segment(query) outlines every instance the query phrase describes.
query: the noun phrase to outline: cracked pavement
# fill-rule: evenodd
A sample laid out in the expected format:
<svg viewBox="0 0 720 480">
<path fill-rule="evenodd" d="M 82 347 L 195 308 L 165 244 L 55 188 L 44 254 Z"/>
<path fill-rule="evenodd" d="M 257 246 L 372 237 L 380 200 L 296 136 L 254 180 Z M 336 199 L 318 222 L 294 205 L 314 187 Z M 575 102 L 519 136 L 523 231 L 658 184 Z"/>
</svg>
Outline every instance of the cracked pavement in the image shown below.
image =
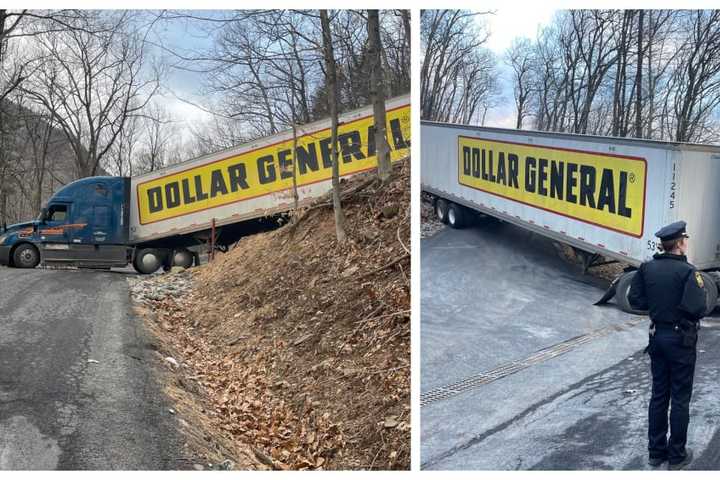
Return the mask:
<svg viewBox="0 0 720 480">
<path fill-rule="evenodd" d="M 646 463 L 647 408 L 650 391 L 649 359 L 642 351 L 647 343 L 647 323 L 612 306 L 596 307 L 592 305 L 604 292 L 605 283 L 560 260 L 551 241 L 511 225 L 489 222 L 463 230 L 446 229 L 421 243 L 421 394 L 509 365 L 520 363 L 525 367 L 440 400 L 430 402 L 421 409 L 421 468 L 435 470 L 508 470 L 651 469 Z M 696 456 L 691 469 L 717 469 L 720 465 L 720 409 L 716 406 L 720 393 L 720 318 L 708 318 L 701 331 L 688 438 Z M 573 344 L 569 340 L 596 332 L 601 333 L 585 343 Z M 562 351 L 555 357 L 533 355 L 543 349 Z"/>
<path fill-rule="evenodd" d="M 0 470 L 148 470 L 189 468 L 192 463 L 185 459 L 176 423 L 151 367 L 153 345 L 145 335 L 140 321 L 131 314 L 126 273 L 67 270 L 23 270 L 0 267 Z"/>
</svg>

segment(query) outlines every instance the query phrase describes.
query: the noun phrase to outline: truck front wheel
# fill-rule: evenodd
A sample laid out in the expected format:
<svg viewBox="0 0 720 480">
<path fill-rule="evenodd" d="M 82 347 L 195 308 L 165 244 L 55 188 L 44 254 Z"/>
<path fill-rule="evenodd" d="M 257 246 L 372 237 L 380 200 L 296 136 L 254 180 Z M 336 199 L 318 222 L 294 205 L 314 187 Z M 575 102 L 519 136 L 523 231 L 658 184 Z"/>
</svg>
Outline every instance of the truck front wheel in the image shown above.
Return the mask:
<svg viewBox="0 0 720 480">
<path fill-rule="evenodd" d="M 40 255 L 38 249 L 33 245 L 25 243 L 16 248 L 13 254 L 13 262 L 15 267 L 20 268 L 35 268 L 40 262 Z"/>
<path fill-rule="evenodd" d="M 158 270 L 162 265 L 162 257 L 157 249 L 147 248 L 145 249 L 140 249 L 136 254 L 133 262 L 133 266 L 138 273 L 145 274 L 150 274 Z"/>
</svg>

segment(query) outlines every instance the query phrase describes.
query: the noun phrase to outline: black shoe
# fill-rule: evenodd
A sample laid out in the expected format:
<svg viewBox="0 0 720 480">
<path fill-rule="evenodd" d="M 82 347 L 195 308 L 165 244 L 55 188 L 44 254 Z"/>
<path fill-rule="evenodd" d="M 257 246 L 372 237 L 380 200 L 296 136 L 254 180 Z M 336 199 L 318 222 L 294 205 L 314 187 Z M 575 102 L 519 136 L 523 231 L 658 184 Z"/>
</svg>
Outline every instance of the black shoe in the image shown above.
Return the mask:
<svg viewBox="0 0 720 480">
<path fill-rule="evenodd" d="M 667 457 L 649 457 L 648 460 L 648 464 L 653 467 L 658 467 L 667 461 Z"/>
<path fill-rule="evenodd" d="M 680 470 L 690 464 L 693 458 L 693 452 L 690 448 L 686 448 L 686 455 L 684 459 L 680 462 L 676 464 L 668 464 L 668 470 Z"/>
</svg>

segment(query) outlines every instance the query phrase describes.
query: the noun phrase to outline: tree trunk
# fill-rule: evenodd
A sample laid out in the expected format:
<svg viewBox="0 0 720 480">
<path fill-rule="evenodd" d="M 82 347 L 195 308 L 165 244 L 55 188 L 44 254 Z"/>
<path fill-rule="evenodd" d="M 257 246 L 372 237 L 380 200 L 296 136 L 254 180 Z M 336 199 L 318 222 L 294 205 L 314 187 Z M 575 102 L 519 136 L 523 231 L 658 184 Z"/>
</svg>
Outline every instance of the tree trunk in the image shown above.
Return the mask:
<svg viewBox="0 0 720 480">
<path fill-rule="evenodd" d="M 331 118 L 331 147 L 332 169 L 332 194 L 337 240 L 339 244 L 344 244 L 347 240 L 347 235 L 345 229 L 345 217 L 342 209 L 339 173 L 339 161 L 337 148 L 338 144 L 338 97 L 337 74 L 334 56 L 330 23 L 327 10 L 320 10 L 323 40 L 323 46 L 328 89 L 328 105 Z"/>
<path fill-rule="evenodd" d="M 298 140 L 297 135 L 297 127 L 295 109 L 293 106 L 293 118 L 292 131 L 293 137 L 292 160 L 292 179 L 293 207 L 296 215 L 299 207 L 299 200 L 297 178 L 297 164 L 296 160 Z"/>
<path fill-rule="evenodd" d="M 383 185 L 389 182 L 391 175 L 391 163 L 386 131 L 386 120 L 385 91 L 381 63 L 381 43 L 379 29 L 379 15 L 378 10 L 368 10 L 367 26 L 368 30 L 368 53 L 370 61 L 370 97 L 373 105 L 375 141 L 378 167 L 378 177 Z"/>
<path fill-rule="evenodd" d="M 643 53 L 643 34 L 644 10 L 639 10 L 638 27 L 638 60 L 636 80 L 636 104 L 635 137 L 640 138 L 642 137 L 642 77 Z"/>
</svg>

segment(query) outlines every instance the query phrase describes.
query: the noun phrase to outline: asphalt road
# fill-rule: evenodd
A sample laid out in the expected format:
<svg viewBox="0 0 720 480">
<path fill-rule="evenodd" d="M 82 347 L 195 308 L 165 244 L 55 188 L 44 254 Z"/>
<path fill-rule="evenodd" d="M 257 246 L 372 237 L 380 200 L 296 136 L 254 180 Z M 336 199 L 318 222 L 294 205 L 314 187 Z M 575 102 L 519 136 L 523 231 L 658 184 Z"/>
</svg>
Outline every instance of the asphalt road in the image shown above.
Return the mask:
<svg viewBox="0 0 720 480">
<path fill-rule="evenodd" d="M 605 284 L 561 260 L 550 241 L 509 224 L 485 224 L 462 230 L 445 229 L 421 243 L 421 380 L 421 468 L 440 470 L 461 469 L 496 470 L 531 469 L 646 469 L 646 419 L 650 388 L 649 359 L 641 353 L 647 343 L 647 319 L 623 313 L 613 306 L 597 307 L 591 305 L 603 294 Z M 695 451 L 694 469 L 720 469 L 720 384 L 720 320 L 712 317 L 701 331 L 688 443 Z"/>
<path fill-rule="evenodd" d="M 144 334 L 141 322 L 130 313 L 126 273 L 61 270 L 19 270 L 0 267 L 0 470 L 52 469 L 135 470 L 182 469 L 190 464 L 184 457 L 175 419 L 152 371 L 152 344 Z"/>
</svg>

